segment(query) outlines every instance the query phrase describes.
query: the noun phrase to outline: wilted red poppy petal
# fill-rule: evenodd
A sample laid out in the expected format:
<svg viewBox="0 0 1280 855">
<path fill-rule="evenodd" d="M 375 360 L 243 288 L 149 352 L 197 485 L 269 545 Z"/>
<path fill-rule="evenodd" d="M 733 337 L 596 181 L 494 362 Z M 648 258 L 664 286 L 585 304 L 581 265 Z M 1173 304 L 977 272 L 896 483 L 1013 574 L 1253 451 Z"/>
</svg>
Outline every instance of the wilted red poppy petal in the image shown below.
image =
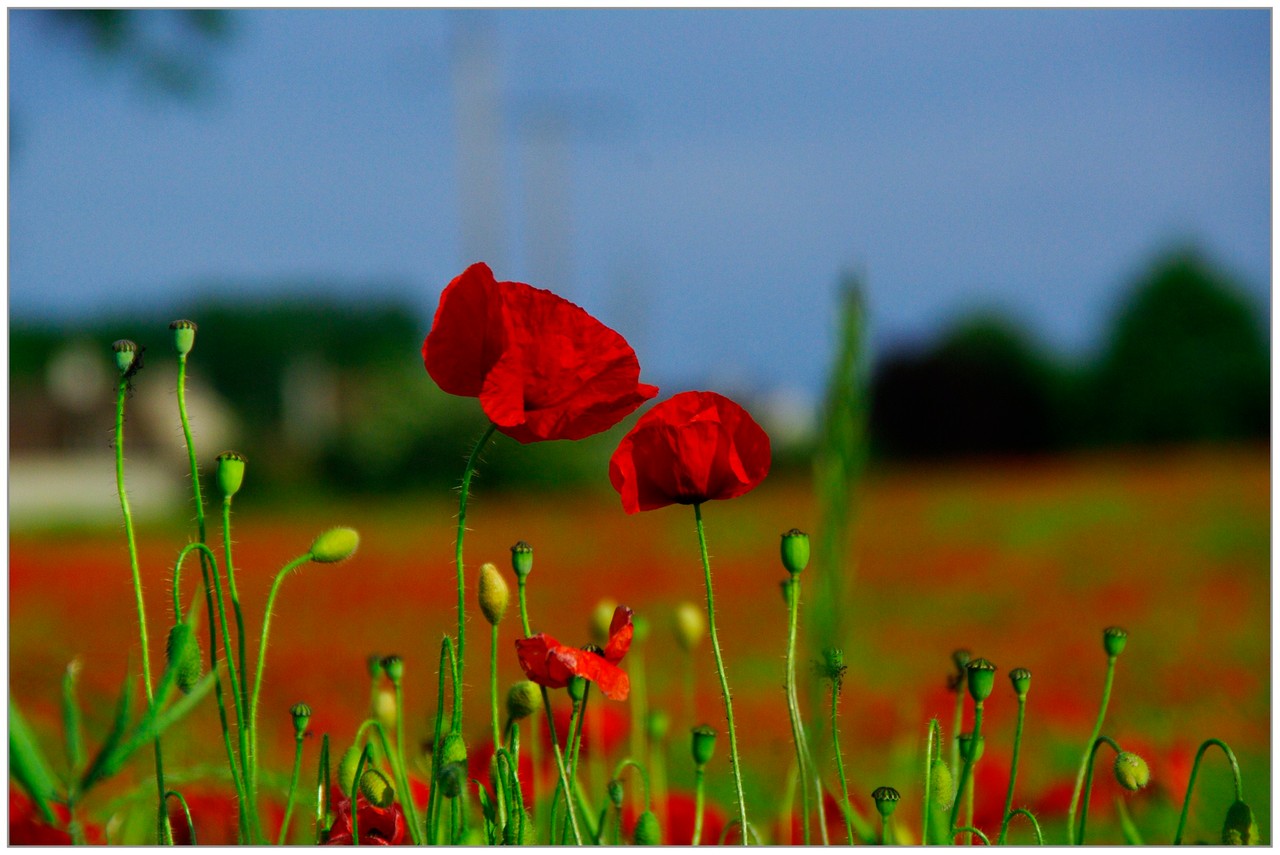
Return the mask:
<svg viewBox="0 0 1280 855">
<path fill-rule="evenodd" d="M 617 606 L 610 624 L 609 639 L 604 649 L 603 656 L 610 664 L 616 664 L 628 653 L 634 634 L 634 627 L 632 622 L 633 612 L 628 606 Z"/>
<path fill-rule="evenodd" d="M 561 646 L 552 652 L 552 656 L 574 674 L 585 678 L 595 683 L 608 698 L 619 701 L 626 699 L 629 693 L 629 679 L 625 672 L 599 655 L 591 652 L 565 646 Z"/>
<path fill-rule="evenodd" d="M 562 646 L 553 638 L 542 633 L 538 633 L 530 638 L 516 639 L 515 644 L 520 665 L 530 680 L 548 688 L 562 688 L 568 685 L 568 680 L 574 674 L 556 654 Z"/>
</svg>

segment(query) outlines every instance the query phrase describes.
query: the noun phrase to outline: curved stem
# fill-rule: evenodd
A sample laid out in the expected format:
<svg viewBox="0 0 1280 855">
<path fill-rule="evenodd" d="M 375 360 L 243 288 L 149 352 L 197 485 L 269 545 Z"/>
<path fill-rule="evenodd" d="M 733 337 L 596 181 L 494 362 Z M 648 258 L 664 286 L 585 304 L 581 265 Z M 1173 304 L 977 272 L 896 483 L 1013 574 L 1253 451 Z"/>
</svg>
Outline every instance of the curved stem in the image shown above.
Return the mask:
<svg viewBox="0 0 1280 855">
<path fill-rule="evenodd" d="M 1217 746 L 1224 752 L 1231 766 L 1233 777 L 1235 797 L 1235 801 L 1243 801 L 1242 786 L 1242 778 L 1236 757 L 1228 745 L 1220 739 L 1210 738 L 1199 747 L 1192 768 L 1174 840 L 1172 845 L 1180 845 L 1188 816 L 1192 793 L 1202 758 L 1206 751 L 1212 746 Z"/>
<path fill-rule="evenodd" d="M 934 756 L 941 738 L 940 724 L 935 716 L 930 722 L 926 744 L 922 812 L 922 829 L 921 846 L 929 846 L 931 812 L 933 799 L 932 794 L 932 785 Z M 845 800 L 848 801 L 847 786 L 844 781 L 843 772 L 841 767 L 841 778 L 845 793 Z M 850 845 L 852 845 L 852 832 L 850 828 Z M 835 726 L 833 709 L 833 733 Z M 833 698 L 833 708 L 835 703 Z"/>
<path fill-rule="evenodd" d="M 849 791 L 843 761 L 837 721 L 838 699 L 840 692 L 840 684 L 833 681 L 831 693 L 831 730 L 837 768 L 842 794 L 842 810 L 845 821 L 848 845 L 854 846 L 854 835 L 852 823 L 849 814 Z M 928 801 L 928 778 L 926 774 L 926 805 Z M 928 817 L 926 808 L 926 829 Z M 923 839 L 927 843 L 927 834 Z"/>
<path fill-rule="evenodd" d="M 383 748 L 393 766 L 393 772 L 397 777 L 397 784 L 402 794 L 402 798 L 411 832 L 411 837 L 415 845 L 422 845 L 422 832 L 409 786 L 404 745 L 404 701 L 402 684 L 398 680 L 394 684 L 396 700 L 396 740 L 395 753 L 391 755 L 385 733 L 379 729 Z"/>
<path fill-rule="evenodd" d="M 973 758 L 977 751 L 977 742 L 981 737 L 984 712 L 983 702 L 975 702 L 974 728 L 970 745 L 969 757 L 965 758 L 962 771 L 957 788 L 957 795 L 952 805 L 949 822 L 951 833 L 949 839 L 954 840 L 955 834 L 958 833 L 957 824 L 961 800 L 960 796 L 965 792 L 966 785 L 969 781 L 976 761 Z"/>
<path fill-rule="evenodd" d="M 743 829 L 743 846 L 748 845 L 748 826 L 744 797 L 731 698 L 716 626 L 713 590 L 711 579 L 710 565 L 700 504 L 694 504 L 696 526 L 704 572 L 707 601 L 709 634 L 711 639 L 724 702 L 729 733 L 731 766 L 735 784 L 738 812 L 738 821 Z M 801 776 L 801 787 L 807 787 L 807 781 Z"/>
<path fill-rule="evenodd" d="M 634 768 L 640 775 L 643 787 L 645 810 L 652 810 L 652 793 L 649 774 L 643 764 L 633 758 L 624 758 L 615 768 L 612 778 L 619 781 L 628 768 Z"/>
<path fill-rule="evenodd" d="M 1080 807 L 1080 819 L 1079 828 L 1076 838 L 1076 845 L 1083 845 L 1087 821 L 1089 804 L 1092 786 L 1094 762 L 1098 748 L 1105 744 L 1109 745 L 1118 755 L 1121 750 L 1117 743 L 1109 737 L 1104 735 L 1097 738 L 1092 745 L 1087 760 L 1087 772 L 1083 792 L 1083 800 Z"/>
<path fill-rule="evenodd" d="M 802 818 L 802 843 L 807 846 L 811 844 L 810 823 L 809 775 L 797 697 L 795 691 L 795 654 L 800 588 L 799 577 L 792 576 L 786 580 L 789 613 L 785 681 L 785 689 L 790 723 L 799 772 Z"/>
<path fill-rule="evenodd" d="M 1068 813 L 1068 843 L 1075 846 L 1078 842 L 1075 838 L 1075 820 L 1086 770 L 1094 744 L 1101 732 L 1108 706 L 1113 683 L 1117 657 L 1109 655 L 1100 710 L 1080 764 Z"/>
<path fill-rule="evenodd" d="M 1003 818 L 997 844 L 1003 845 L 1006 839 L 1008 826 L 1011 819 L 1011 811 L 1018 770 L 1018 764 L 1026 710 L 1026 695 L 1020 695 L 1018 699 L 1019 708 L 1015 732 L 1009 784 L 1007 792 Z"/>
<path fill-rule="evenodd" d="M 466 517 L 471 481 L 479 455 L 496 430 L 497 425 L 491 423 L 474 447 L 467 461 L 461 483 L 455 551 L 455 557 L 458 599 L 457 612 L 457 639 L 454 705 L 455 720 L 461 720 L 462 698 L 462 675 L 465 669 L 465 652 L 466 648 L 465 625 L 465 581 L 463 561 L 463 551 Z"/>
<path fill-rule="evenodd" d="M 286 806 L 277 845 L 281 846 L 285 845 L 299 779 L 303 750 L 303 737 L 300 733 L 296 739 L 295 757 L 291 779 L 286 802 Z"/>
<path fill-rule="evenodd" d="M 371 745 L 366 744 L 362 751 L 357 764 L 351 793 L 349 794 L 350 804 L 350 815 L 352 834 L 352 846 L 360 846 L 358 824 L 358 799 L 360 795 L 360 782 L 369 759 Z"/>
<path fill-rule="evenodd" d="M 1009 814 L 1006 826 L 1011 822 L 1013 818 L 1019 815 L 1025 816 L 1032 825 L 1036 839 L 1036 845 L 1044 846 L 1042 831 L 1037 819 L 1030 811 L 1024 808 L 1020 808 L 1013 811 Z"/>
<path fill-rule="evenodd" d="M 189 845 L 194 846 L 198 845 L 196 831 L 188 805 L 181 793 L 175 790 L 168 790 L 165 795 L 166 803 L 169 798 L 176 798 L 179 802 L 183 810 L 189 833 L 190 841 Z"/>
<path fill-rule="evenodd" d="M 976 834 L 986 846 L 990 846 L 991 844 L 989 839 L 983 832 L 976 828 L 971 826 L 963 826 L 955 829 L 955 834 L 964 833 Z M 952 839 L 954 842 L 954 833 Z"/>
</svg>

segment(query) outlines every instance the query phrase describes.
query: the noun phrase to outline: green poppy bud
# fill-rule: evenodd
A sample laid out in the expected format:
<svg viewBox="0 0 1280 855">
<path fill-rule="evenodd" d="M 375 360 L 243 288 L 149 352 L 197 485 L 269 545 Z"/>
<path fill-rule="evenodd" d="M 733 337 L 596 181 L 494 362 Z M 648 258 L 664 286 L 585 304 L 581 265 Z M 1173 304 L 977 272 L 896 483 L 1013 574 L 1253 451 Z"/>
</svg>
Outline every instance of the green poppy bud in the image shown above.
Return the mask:
<svg viewBox="0 0 1280 855">
<path fill-rule="evenodd" d="M 961 735 L 958 739 L 961 758 L 971 763 L 976 763 L 982 757 L 985 746 L 985 738 L 980 736 L 975 739 L 971 733 Z"/>
<path fill-rule="evenodd" d="M 480 608 L 485 618 L 492 626 L 496 626 L 504 619 L 510 599 L 509 587 L 496 566 L 491 563 L 483 563 L 480 568 L 479 573 L 478 596 Z"/>
<path fill-rule="evenodd" d="M 679 647 L 686 652 L 691 652 L 696 649 L 705 636 L 707 627 L 705 614 L 701 608 L 689 602 L 682 602 L 675 608 L 673 627 L 675 638 Z"/>
<path fill-rule="evenodd" d="M 895 811 L 897 804 L 900 799 L 900 793 L 895 789 L 891 787 L 880 787 L 875 790 L 871 794 L 877 809 L 881 816 L 886 819 Z"/>
<path fill-rule="evenodd" d="M 507 697 L 507 713 L 510 718 L 517 721 L 526 718 L 541 709 L 541 693 L 539 687 L 531 681 L 523 680 L 515 683 L 510 687 Z"/>
<path fill-rule="evenodd" d="M 360 792 L 370 804 L 376 807 L 385 809 L 391 806 L 395 799 L 394 790 L 389 781 L 383 773 L 375 769 L 367 769 L 363 773 L 360 780 Z"/>
<path fill-rule="evenodd" d="M 1009 676 L 1016 695 L 1020 698 L 1025 698 L 1028 692 L 1031 680 L 1031 673 L 1028 669 L 1022 668 L 1016 668 L 1010 672 Z"/>
<path fill-rule="evenodd" d="M 622 782 L 617 779 L 611 779 L 607 785 L 607 793 L 610 801 L 616 809 L 621 809 L 624 797 L 624 788 Z"/>
<path fill-rule="evenodd" d="M 1125 647 L 1127 639 L 1127 631 L 1121 627 L 1115 626 L 1104 629 L 1103 638 L 1104 649 L 1109 657 L 1118 657 Z"/>
<path fill-rule="evenodd" d="M 295 730 L 295 735 L 300 738 L 305 734 L 312 712 L 308 705 L 300 702 L 291 707 L 290 712 Z"/>
<path fill-rule="evenodd" d="M 225 498 L 231 498 L 241 489 L 247 461 L 243 454 L 233 451 L 225 451 L 217 456 L 215 479 L 220 493 Z"/>
<path fill-rule="evenodd" d="M 451 733 L 445 739 L 442 746 L 442 766 L 455 763 L 465 764 L 467 759 L 467 748 L 463 737 L 457 733 Z"/>
<path fill-rule="evenodd" d="M 341 757 L 338 768 L 338 784 L 340 789 L 345 795 L 350 796 L 356 788 L 356 775 L 362 751 L 353 744 Z"/>
<path fill-rule="evenodd" d="M 587 680 L 580 676 L 574 675 L 569 678 L 567 686 L 568 694 L 575 703 L 580 703 L 585 696 L 587 685 Z"/>
<path fill-rule="evenodd" d="M 993 692 L 996 666 L 984 658 L 980 658 L 967 663 L 966 668 L 969 692 L 975 703 L 983 702 Z"/>
<path fill-rule="evenodd" d="M 442 792 L 445 797 L 451 799 L 456 798 L 460 795 L 466 776 L 466 767 L 464 762 L 457 762 L 447 764 L 441 768 L 438 777 L 438 781 Z"/>
<path fill-rule="evenodd" d="M 782 534 L 781 539 L 781 560 L 785 569 L 793 576 L 803 571 L 809 562 L 810 556 L 810 545 L 808 535 L 796 527 Z"/>
<path fill-rule="evenodd" d="M 1236 801 L 1230 806 L 1224 823 L 1222 841 L 1224 845 L 1258 845 L 1260 841 L 1257 823 L 1253 811 L 1244 801 Z"/>
<path fill-rule="evenodd" d="M 666 711 L 659 709 L 653 709 L 649 712 L 646 724 L 648 736 L 651 742 L 660 743 L 666 738 L 670 725 L 670 717 Z"/>
<path fill-rule="evenodd" d="M 140 360 L 142 348 L 132 340 L 123 339 L 115 341 L 112 345 L 117 367 L 120 373 L 127 376 L 136 371 L 141 365 Z"/>
<path fill-rule="evenodd" d="M 633 844 L 640 846 L 652 846 L 661 844 L 661 829 L 656 815 L 651 810 L 647 810 L 638 817 L 633 836 Z"/>
<path fill-rule="evenodd" d="M 367 662 L 368 672 L 372 680 L 376 680 L 383 675 L 382 656 L 376 653 L 368 655 Z"/>
<path fill-rule="evenodd" d="M 515 846 L 519 845 L 530 846 L 537 846 L 536 831 L 531 815 L 525 810 L 522 824 L 513 816 L 509 819 L 503 831 L 503 844 L 509 846 Z M 523 839 L 516 839 L 522 836 Z"/>
<path fill-rule="evenodd" d="M 328 530 L 317 537 L 310 548 L 311 560 L 320 563 L 335 563 L 343 561 L 351 557 L 355 552 L 359 544 L 359 535 L 353 528 L 339 527 Z"/>
<path fill-rule="evenodd" d="M 1139 756 L 1130 752 L 1120 752 L 1117 756 L 1114 763 L 1114 773 L 1117 781 L 1127 790 L 1136 791 L 1146 787 L 1150 779 L 1150 773 L 1146 762 Z"/>
<path fill-rule="evenodd" d="M 180 624 L 172 627 L 168 635 L 166 646 L 166 662 L 169 667 L 173 667 L 176 661 L 176 685 L 185 694 L 190 693 L 202 675 L 202 659 L 198 643 L 194 634 L 187 626 Z"/>
<path fill-rule="evenodd" d="M 842 688 L 843 679 L 848 669 L 842 649 L 834 647 L 825 647 L 822 652 L 822 659 L 817 665 L 817 671 L 821 677 L 832 682 L 837 692 Z"/>
<path fill-rule="evenodd" d="M 391 730 L 395 727 L 397 719 L 397 704 L 395 692 L 390 689 L 382 688 L 377 691 L 373 699 L 373 716 L 386 730 Z"/>
<path fill-rule="evenodd" d="M 940 757 L 932 763 L 930 776 L 930 797 L 934 807 L 940 810 L 949 810 L 952 804 L 954 780 L 950 768 Z"/>
<path fill-rule="evenodd" d="M 699 767 L 705 766 L 713 758 L 717 733 L 710 725 L 704 724 L 692 729 L 692 755 L 695 765 Z"/>
<path fill-rule="evenodd" d="M 591 614 L 588 628 L 590 637 L 593 642 L 602 645 L 607 643 L 611 624 L 614 613 L 618 605 L 616 601 L 609 599 L 603 599 L 597 603 Z"/>
<path fill-rule="evenodd" d="M 170 323 L 169 328 L 173 333 L 173 339 L 176 352 L 180 355 L 186 355 L 192 350 L 197 326 L 194 322 L 187 320 L 176 320 Z"/>
<path fill-rule="evenodd" d="M 952 660 L 958 672 L 962 673 L 972 658 L 972 653 L 967 649 L 961 648 L 953 651 L 951 655 Z"/>
<path fill-rule="evenodd" d="M 531 572 L 533 564 L 533 548 L 526 541 L 519 541 L 511 547 L 513 571 L 519 581 L 524 581 Z"/>
<path fill-rule="evenodd" d="M 380 664 L 382 669 L 390 679 L 394 685 L 399 685 L 403 677 L 404 667 L 401 657 L 397 655 L 388 655 L 382 659 Z"/>
</svg>

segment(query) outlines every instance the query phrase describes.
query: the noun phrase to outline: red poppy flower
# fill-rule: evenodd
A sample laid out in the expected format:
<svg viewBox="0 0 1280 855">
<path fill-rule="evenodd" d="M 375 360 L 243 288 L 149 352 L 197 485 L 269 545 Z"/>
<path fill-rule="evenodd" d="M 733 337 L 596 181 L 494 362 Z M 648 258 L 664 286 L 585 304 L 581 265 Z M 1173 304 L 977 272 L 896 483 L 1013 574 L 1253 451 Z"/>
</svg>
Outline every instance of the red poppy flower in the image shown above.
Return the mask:
<svg viewBox="0 0 1280 855">
<path fill-rule="evenodd" d="M 640 369 L 634 352 L 622 336 L 576 305 L 548 291 L 517 282 L 498 282 L 486 264 L 478 263 L 467 268 L 443 291 L 432 328 L 422 347 L 425 366 L 440 388 L 451 394 L 479 398 L 483 411 L 501 432 L 522 443 L 559 439 L 581 439 L 608 429 L 658 393 L 657 387 L 638 383 Z"/>
<path fill-rule="evenodd" d="M 733 498 L 751 491 L 768 473 L 771 461 L 770 439 L 745 410 L 730 399 L 713 392 L 683 392 L 659 404 L 644 415 L 620 443 L 610 462 L 610 479 L 628 514 L 675 504 L 697 504 L 708 500 Z"/>
<path fill-rule="evenodd" d="M 357 814 L 360 845 L 398 845 L 404 842 L 406 835 L 405 817 L 399 803 L 393 803 L 389 808 L 381 809 L 369 804 L 362 794 L 357 794 Z M 325 841 L 325 845 L 352 845 L 351 810 L 350 799 L 340 795 L 340 791 L 335 790 L 335 818 Z"/>
<path fill-rule="evenodd" d="M 612 700 L 625 700 L 629 693 L 629 678 L 617 665 L 629 649 L 633 634 L 632 609 L 620 605 L 615 611 L 610 627 L 609 638 L 602 655 L 561 644 L 551 636 L 539 633 L 529 638 L 517 639 L 515 643 L 520 664 L 529 679 L 548 688 L 562 688 L 568 685 L 570 678 L 576 675 L 592 681 Z"/>
</svg>

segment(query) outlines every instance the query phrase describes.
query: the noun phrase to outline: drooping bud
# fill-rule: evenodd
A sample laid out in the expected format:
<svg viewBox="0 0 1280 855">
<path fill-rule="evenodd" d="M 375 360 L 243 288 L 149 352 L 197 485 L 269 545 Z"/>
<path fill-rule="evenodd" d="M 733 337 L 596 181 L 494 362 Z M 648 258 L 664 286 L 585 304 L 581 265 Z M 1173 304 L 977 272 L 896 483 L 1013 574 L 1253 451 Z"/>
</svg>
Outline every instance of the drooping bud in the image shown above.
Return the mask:
<svg viewBox="0 0 1280 855">
<path fill-rule="evenodd" d="M 247 461 L 243 454 L 233 451 L 225 451 L 217 456 L 215 479 L 220 493 L 223 498 L 231 498 L 241 489 Z"/>
<path fill-rule="evenodd" d="M 341 791 L 349 797 L 356 788 L 356 775 L 362 751 L 353 745 L 343 754 L 338 767 L 338 784 Z"/>
<path fill-rule="evenodd" d="M 692 729 L 692 738 L 691 751 L 695 765 L 699 767 L 705 766 L 712 758 L 714 754 L 717 731 L 707 724 L 703 724 Z"/>
<path fill-rule="evenodd" d="M 166 662 L 169 667 L 176 667 L 176 685 L 185 695 L 190 693 L 202 675 L 202 659 L 197 639 L 189 627 L 179 623 L 171 628 L 166 643 Z"/>
<path fill-rule="evenodd" d="M 1010 672 L 1009 676 L 1016 695 L 1021 699 L 1026 697 L 1028 692 L 1031 680 L 1031 673 L 1028 669 L 1022 668 L 1016 668 Z"/>
<path fill-rule="evenodd" d="M 311 560 L 320 563 L 335 563 L 343 561 L 351 557 L 357 550 L 359 543 L 359 535 L 354 529 L 345 527 L 338 527 L 329 530 L 318 536 L 313 543 L 310 550 Z"/>
<path fill-rule="evenodd" d="M 940 810 L 948 810 L 951 806 L 953 799 L 953 792 L 954 780 L 950 768 L 940 757 L 933 762 L 931 769 L 930 790 L 930 798 L 936 808 Z"/>
<path fill-rule="evenodd" d="M 959 746 L 961 758 L 971 763 L 977 763 L 984 753 L 985 745 L 985 738 L 980 736 L 975 739 L 971 733 L 966 733 L 959 737 Z"/>
<path fill-rule="evenodd" d="M 640 846 L 653 846 L 661 844 L 661 828 L 656 816 L 651 810 L 647 810 L 638 817 L 633 836 L 634 844 Z"/>
<path fill-rule="evenodd" d="M 1260 841 L 1258 826 L 1252 809 L 1243 801 L 1235 801 L 1229 809 L 1223 826 L 1222 841 L 1223 845 L 1258 845 Z"/>
<path fill-rule="evenodd" d="M 525 541 L 519 541 L 511 547 L 513 571 L 520 581 L 525 580 L 532 570 L 533 562 L 533 547 Z"/>
<path fill-rule="evenodd" d="M 112 345 L 117 367 L 121 374 L 128 376 L 135 372 L 140 366 L 141 353 L 143 349 L 135 342 L 125 339 L 115 341 Z"/>
<path fill-rule="evenodd" d="M 1127 640 L 1127 630 L 1117 626 L 1113 626 L 1105 629 L 1103 635 L 1103 642 L 1105 651 L 1109 657 L 1118 657 L 1125 647 Z"/>
<path fill-rule="evenodd" d="M 182 319 L 171 322 L 168 327 L 173 333 L 173 339 L 176 352 L 181 356 L 185 356 L 192 350 L 197 329 L 197 325 L 189 320 Z"/>
<path fill-rule="evenodd" d="M 664 709 L 651 709 L 646 722 L 648 737 L 652 743 L 662 743 L 666 738 L 670 725 L 670 716 Z"/>
<path fill-rule="evenodd" d="M 395 686 L 399 686 L 403 676 L 404 668 L 403 662 L 400 656 L 392 654 L 387 656 L 382 659 L 380 664 L 382 669 L 390 679 Z"/>
<path fill-rule="evenodd" d="M 465 741 L 459 733 L 451 733 L 445 738 L 442 748 L 442 765 L 457 763 L 465 764 L 467 759 L 467 749 Z"/>
<path fill-rule="evenodd" d="M 441 768 L 438 777 L 438 782 L 444 797 L 451 799 L 456 798 L 460 795 L 466 776 L 466 763 L 456 762 L 447 764 Z"/>
<path fill-rule="evenodd" d="M 296 737 L 300 738 L 305 734 L 312 712 L 310 708 L 307 704 L 299 702 L 290 708 L 290 714 L 292 718 Z"/>
<path fill-rule="evenodd" d="M 389 781 L 383 773 L 376 769 L 368 769 L 363 772 L 360 781 L 360 792 L 371 805 L 384 809 L 390 807 L 395 799 L 394 790 Z"/>
<path fill-rule="evenodd" d="M 674 614 L 673 628 L 676 641 L 680 648 L 686 652 L 691 652 L 696 649 L 706 633 L 706 618 L 701 608 L 687 601 L 677 605 Z"/>
<path fill-rule="evenodd" d="M 505 616 L 510 598 L 509 587 L 496 566 L 491 563 L 483 563 L 479 571 L 478 596 L 480 608 L 486 620 L 493 626 L 499 625 Z"/>
<path fill-rule="evenodd" d="M 567 690 L 569 695 L 575 704 L 581 703 L 585 695 L 588 682 L 585 678 L 578 675 L 573 675 L 568 679 Z"/>
<path fill-rule="evenodd" d="M 621 809 L 625 793 L 623 785 L 621 781 L 617 779 L 611 779 L 607 785 L 607 793 L 610 801 L 616 809 Z"/>
<path fill-rule="evenodd" d="M 980 658 L 967 663 L 966 668 L 969 692 L 975 703 L 983 702 L 993 692 L 996 666 L 984 658 Z"/>
<path fill-rule="evenodd" d="M 515 683 L 509 689 L 507 697 L 507 713 L 510 718 L 517 721 L 526 718 L 541 709 L 541 694 L 538 685 L 528 680 L 523 680 Z"/>
<path fill-rule="evenodd" d="M 871 794 L 877 809 L 881 816 L 886 819 L 894 812 L 900 799 L 900 793 L 895 789 L 891 787 L 880 787 L 875 790 Z"/>
<path fill-rule="evenodd" d="M 781 535 L 781 560 L 784 567 L 792 576 L 796 575 L 803 571 L 809 562 L 810 556 L 810 547 L 808 535 L 796 527 Z"/>
<path fill-rule="evenodd" d="M 1136 791 L 1146 787 L 1150 779 L 1150 773 L 1147 763 L 1139 756 L 1131 752 L 1120 752 L 1115 759 L 1114 772 L 1117 781 L 1127 790 Z"/>
<path fill-rule="evenodd" d="M 618 605 L 616 601 L 607 598 L 599 601 L 592 611 L 589 622 L 589 636 L 594 643 L 602 645 L 607 643 L 611 624 L 614 613 Z"/>
</svg>

